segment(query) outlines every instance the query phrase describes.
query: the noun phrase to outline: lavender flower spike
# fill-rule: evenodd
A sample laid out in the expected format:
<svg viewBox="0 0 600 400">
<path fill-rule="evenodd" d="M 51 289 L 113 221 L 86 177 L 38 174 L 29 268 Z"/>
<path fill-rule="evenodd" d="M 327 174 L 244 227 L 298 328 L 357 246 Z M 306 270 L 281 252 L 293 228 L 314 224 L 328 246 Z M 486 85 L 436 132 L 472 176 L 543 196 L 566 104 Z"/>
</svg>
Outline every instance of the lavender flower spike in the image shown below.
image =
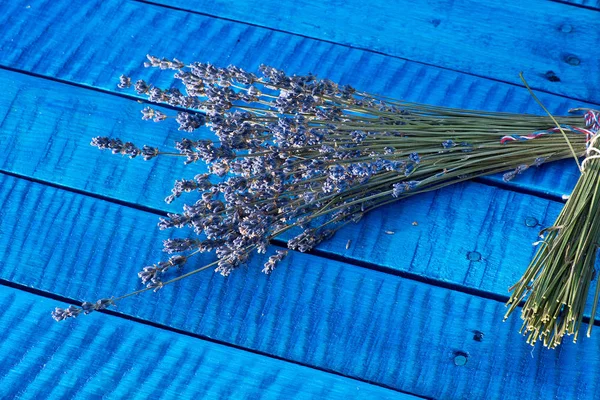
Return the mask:
<svg viewBox="0 0 600 400">
<path fill-rule="evenodd" d="M 96 303 L 84 302 L 81 307 L 74 306 L 72 305 L 65 309 L 59 308 L 58 307 L 52 312 L 52 316 L 55 321 L 61 321 L 71 317 L 75 318 L 83 312 L 84 314 L 88 314 L 94 311 L 105 309 L 109 306 L 115 304 L 114 299 L 99 299 Z"/>
<path fill-rule="evenodd" d="M 264 265 L 262 272 L 266 274 L 271 274 L 273 271 L 277 263 L 281 261 L 288 253 L 288 251 L 276 250 L 276 254 L 270 256 L 268 260 Z"/>
</svg>

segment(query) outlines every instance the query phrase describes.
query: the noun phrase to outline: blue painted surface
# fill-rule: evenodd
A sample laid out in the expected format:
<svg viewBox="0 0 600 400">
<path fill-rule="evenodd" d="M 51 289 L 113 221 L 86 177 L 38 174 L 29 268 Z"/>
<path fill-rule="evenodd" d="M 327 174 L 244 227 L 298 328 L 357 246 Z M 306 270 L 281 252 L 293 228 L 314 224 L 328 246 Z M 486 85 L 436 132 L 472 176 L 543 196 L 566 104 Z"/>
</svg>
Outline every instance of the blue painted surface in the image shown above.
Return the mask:
<svg viewBox="0 0 600 400">
<path fill-rule="evenodd" d="M 328 398 L 334 399 L 371 398 L 411 400 L 416 397 L 283 361 L 153 327 L 113 316 L 92 315 L 66 328 L 48 319 L 47 311 L 55 301 L 4 286 L 0 288 L 1 322 L 4 328 L 0 348 L 2 359 L 0 367 L 0 399 L 110 399 L 255 398 L 276 399 L 280 398 L 301 399 Z"/>
<path fill-rule="evenodd" d="M 136 271 L 160 257 L 161 240 L 168 234 L 155 228 L 158 215 L 181 207 L 162 203 L 174 179 L 199 173 L 170 158 L 148 163 L 104 155 L 88 145 L 91 136 L 112 135 L 139 142 L 168 145 L 181 137 L 175 130 L 140 120 L 137 98 L 116 90 L 115 82 L 122 72 L 167 86 L 170 75 L 141 69 L 145 53 L 252 68 L 263 62 L 297 73 L 311 72 L 367 90 L 410 100 L 464 108 L 541 113 L 516 78 L 521 68 L 554 114 L 583 104 L 598 108 L 597 83 L 589 80 L 599 61 L 588 48 L 597 42 L 598 11 L 574 6 L 591 2 L 534 2 L 526 7 L 516 0 L 498 4 L 436 0 L 426 5 L 382 1 L 365 8 L 364 2 L 262 2 L 90 0 L 76 5 L 63 1 L 4 1 L 0 18 L 0 233 L 0 326 L 11 327 L 0 332 L 0 397 L 9 398 L 375 398 L 595 398 L 600 370 L 600 339 L 596 336 L 554 351 L 528 348 L 517 332 L 520 324 L 516 317 L 502 324 L 506 288 L 518 278 L 530 259 L 539 228 L 552 222 L 561 208 L 560 196 L 570 191 L 578 177 L 576 167 L 567 161 L 533 170 L 508 185 L 498 185 L 498 176 L 452 187 L 378 210 L 321 245 L 314 255 L 292 254 L 271 277 L 262 276 L 260 257 L 227 279 L 206 272 L 159 293 L 132 298 L 111 315 L 100 313 L 57 325 L 48 317 L 53 306 L 117 294 L 139 287 Z M 553 70 L 562 80 L 547 80 L 547 70 Z M 590 26 L 582 31 L 575 21 L 588 21 Z"/>
</svg>

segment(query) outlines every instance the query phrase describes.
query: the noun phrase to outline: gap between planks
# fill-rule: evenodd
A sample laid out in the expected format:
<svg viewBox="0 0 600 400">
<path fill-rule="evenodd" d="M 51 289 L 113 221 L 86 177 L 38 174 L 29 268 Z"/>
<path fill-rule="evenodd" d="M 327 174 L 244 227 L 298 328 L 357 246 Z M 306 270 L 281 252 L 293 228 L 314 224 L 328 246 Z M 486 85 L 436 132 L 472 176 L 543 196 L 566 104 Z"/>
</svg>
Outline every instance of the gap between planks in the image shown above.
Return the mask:
<svg viewBox="0 0 600 400">
<path fill-rule="evenodd" d="M 396 392 L 412 396 L 419 399 L 430 400 L 434 399 L 408 392 L 380 383 L 358 378 L 338 372 L 334 370 L 330 370 L 301 362 L 245 347 L 228 342 L 220 340 L 163 324 L 108 309 L 97 311 L 96 312 L 109 315 L 146 326 L 200 340 L 253 354 L 275 360 L 281 361 L 300 366 L 321 372 L 341 377 L 355 381 L 379 387 Z M 0 278 L 0 285 L 60 302 L 76 305 L 80 305 L 80 303 L 74 299 L 24 285 Z"/>
<path fill-rule="evenodd" d="M 578 3 L 573 1 L 561 0 L 550 0 L 550 1 L 561 4 L 572 6 L 572 7 L 585 9 L 593 11 L 600 11 L 600 1 L 597 5 L 597 6 L 582 4 L 584 3 Z M 584 0 L 577 0 L 580 1 L 586 1 Z"/>
</svg>

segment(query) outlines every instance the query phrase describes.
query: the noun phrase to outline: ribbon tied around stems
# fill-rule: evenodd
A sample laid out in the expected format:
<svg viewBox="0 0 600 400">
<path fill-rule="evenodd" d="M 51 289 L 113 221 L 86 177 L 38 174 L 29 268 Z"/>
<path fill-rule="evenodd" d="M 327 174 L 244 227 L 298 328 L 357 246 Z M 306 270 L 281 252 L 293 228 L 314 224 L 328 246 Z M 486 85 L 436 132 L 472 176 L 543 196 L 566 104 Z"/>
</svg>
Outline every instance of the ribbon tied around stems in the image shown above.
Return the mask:
<svg viewBox="0 0 600 400">
<path fill-rule="evenodd" d="M 593 110 L 588 110 L 584 115 L 584 120 L 587 128 L 583 128 L 567 125 L 561 125 L 550 129 L 537 131 L 527 135 L 507 135 L 502 137 L 500 141 L 503 144 L 510 141 L 525 141 L 534 139 L 542 136 L 560 132 L 561 130 L 585 134 L 587 138 L 588 144 L 597 133 L 600 128 L 600 112 Z M 569 111 L 575 111 L 580 109 L 574 109 Z"/>
<path fill-rule="evenodd" d="M 560 125 L 561 128 L 557 127 L 545 130 L 537 131 L 533 133 L 526 135 L 507 135 L 502 137 L 500 141 L 503 144 L 510 141 L 522 141 L 531 140 L 537 138 L 541 136 L 547 135 L 559 132 L 562 130 L 566 131 L 570 131 L 585 134 L 588 136 L 595 134 L 588 129 L 566 125 Z"/>
<path fill-rule="evenodd" d="M 585 113 L 584 118 L 587 127 L 591 130 L 597 133 L 600 128 L 600 112 L 595 110 L 589 110 Z"/>
<path fill-rule="evenodd" d="M 584 134 L 586 135 L 586 156 L 581 165 L 581 173 L 585 169 L 585 165 L 590 160 L 600 158 L 600 149 L 594 146 L 600 135 L 598 135 L 600 128 L 600 111 L 588 109 L 584 115 L 584 119 L 586 128 L 567 125 L 561 125 L 550 129 L 537 131 L 527 135 L 507 135 L 502 137 L 500 141 L 503 144 L 512 141 L 525 141 L 535 139 L 542 136 L 564 131 L 569 131 Z M 572 109 L 571 112 L 582 109 Z"/>
<path fill-rule="evenodd" d="M 584 116 L 585 122 L 589 132 L 588 134 L 587 132 L 586 155 L 585 159 L 582 161 L 581 168 L 583 172 L 587 163 L 591 160 L 600 158 L 600 150 L 595 146 L 599 136 L 598 133 L 600 129 L 600 112 L 593 110 L 588 110 Z"/>
</svg>

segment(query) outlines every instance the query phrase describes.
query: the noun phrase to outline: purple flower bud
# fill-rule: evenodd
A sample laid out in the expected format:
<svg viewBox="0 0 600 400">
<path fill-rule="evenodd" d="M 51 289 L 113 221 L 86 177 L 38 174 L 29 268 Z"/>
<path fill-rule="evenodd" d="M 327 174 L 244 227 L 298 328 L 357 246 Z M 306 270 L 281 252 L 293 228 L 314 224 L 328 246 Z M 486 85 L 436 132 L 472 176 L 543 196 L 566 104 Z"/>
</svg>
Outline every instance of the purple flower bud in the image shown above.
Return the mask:
<svg viewBox="0 0 600 400">
<path fill-rule="evenodd" d="M 418 181 L 406 181 L 408 182 L 403 182 L 397 183 L 393 185 L 392 196 L 396 198 L 407 192 L 412 190 L 416 188 L 420 182 Z"/>
<path fill-rule="evenodd" d="M 276 254 L 270 256 L 268 260 L 264 265 L 262 272 L 266 274 L 271 274 L 274 269 L 277 263 L 281 261 L 288 253 L 288 251 L 276 250 Z"/>
<path fill-rule="evenodd" d="M 78 307 L 72 305 L 65 309 L 59 308 L 57 307 L 52 313 L 52 318 L 56 321 L 58 322 L 71 317 L 77 317 L 82 311 L 82 309 Z"/>
<path fill-rule="evenodd" d="M 454 146 L 454 142 L 451 140 L 447 140 L 443 142 L 442 141 L 442 146 L 444 149 L 448 149 L 453 147 Z"/>
<path fill-rule="evenodd" d="M 416 164 L 419 164 L 421 160 L 419 154 L 415 152 L 411 153 L 410 153 L 409 157 L 410 161 L 411 161 Z"/>
<path fill-rule="evenodd" d="M 176 119 L 179 124 L 179 130 L 187 131 L 188 132 L 192 132 L 197 129 L 204 125 L 206 121 L 205 115 L 197 113 L 192 114 L 185 112 L 179 112 Z"/>
<path fill-rule="evenodd" d="M 149 92 L 150 88 L 150 87 L 146 82 L 142 80 L 137 80 L 134 86 L 134 88 L 137 94 L 145 94 Z"/>
<path fill-rule="evenodd" d="M 122 89 L 129 88 L 131 85 L 131 78 L 124 75 L 121 75 L 119 79 L 119 81 L 118 88 Z"/>
</svg>

